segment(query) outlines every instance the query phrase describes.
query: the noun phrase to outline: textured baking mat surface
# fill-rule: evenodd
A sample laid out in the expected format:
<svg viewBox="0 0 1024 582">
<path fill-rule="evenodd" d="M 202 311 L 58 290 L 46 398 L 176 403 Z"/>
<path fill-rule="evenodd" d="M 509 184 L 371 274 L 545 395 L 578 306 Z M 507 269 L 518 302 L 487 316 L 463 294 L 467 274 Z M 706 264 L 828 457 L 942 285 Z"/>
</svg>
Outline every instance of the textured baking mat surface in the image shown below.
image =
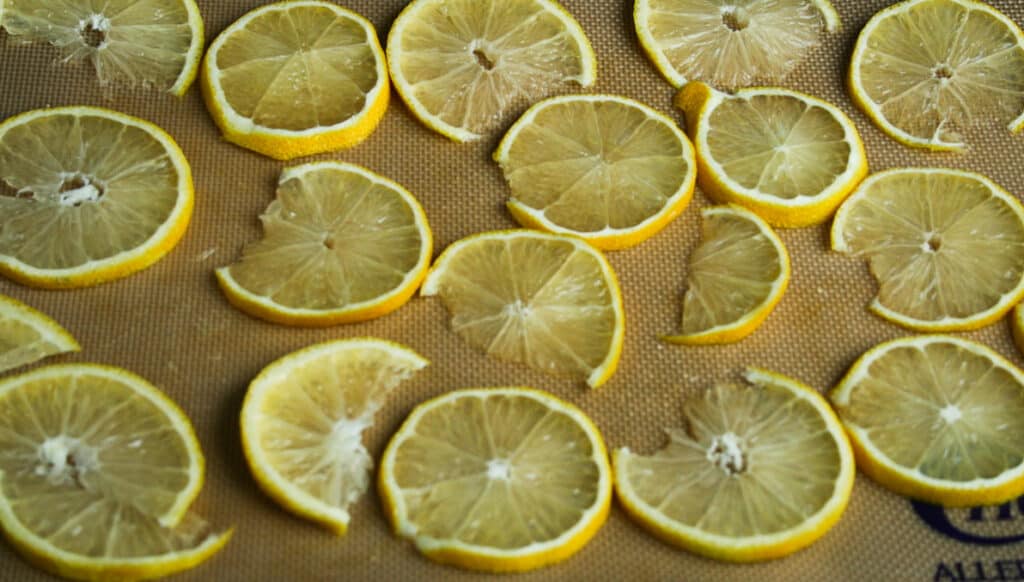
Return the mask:
<svg viewBox="0 0 1024 582">
<path fill-rule="evenodd" d="M 264 365 L 295 349 L 334 338 L 374 336 L 404 343 L 430 359 L 433 365 L 394 392 L 364 439 L 375 459 L 409 411 L 420 401 L 461 387 L 528 385 L 547 390 L 580 406 L 595 420 L 611 449 L 624 446 L 649 454 L 664 444 L 663 427 L 679 425 L 682 400 L 753 365 L 791 375 L 823 391 L 833 386 L 858 355 L 880 341 L 910 335 L 865 310 L 877 289 L 864 263 L 829 252 L 827 226 L 779 232 L 792 254 L 793 277 L 785 298 L 760 330 L 740 343 L 726 347 L 686 348 L 660 343 L 658 335 L 678 330 L 688 257 L 699 240 L 699 209 L 709 202 L 699 191 L 690 207 L 659 235 L 633 249 L 609 254 L 624 289 L 628 336 L 619 370 L 601 390 L 484 358 L 451 333 L 440 301 L 417 297 L 397 312 L 376 321 L 321 330 L 291 329 L 254 320 L 230 307 L 217 288 L 212 270 L 236 260 L 243 244 L 261 236 L 257 217 L 273 198 L 277 176 L 286 165 L 225 143 L 208 117 L 196 86 L 182 99 L 151 92 L 99 87 L 89 65 L 60 63 L 51 46 L 17 44 L 0 31 L 0 118 L 40 107 L 80 104 L 108 107 L 155 122 L 175 137 L 191 162 L 196 184 L 196 210 L 186 237 L 162 262 L 130 278 L 89 289 L 44 293 L 0 279 L 0 291 L 44 311 L 66 326 L 83 345 L 83 352 L 48 361 L 96 362 L 120 366 L 144 376 L 168 393 L 191 416 L 207 458 L 207 483 L 194 508 L 217 525 L 238 528 L 224 552 L 176 580 L 468 580 L 488 577 L 431 563 L 391 534 L 374 490 L 355 505 L 348 535 L 338 538 L 281 510 L 258 490 L 246 467 L 240 446 L 238 415 L 247 384 Z M 999 508 L 948 510 L 919 506 L 885 491 L 859 473 L 849 508 L 836 527 L 812 547 L 782 560 L 754 565 L 725 565 L 688 554 L 652 538 L 615 506 L 606 525 L 583 550 L 565 563 L 517 577 L 523 580 L 1024 580 L 1024 501 Z M 358 163 L 401 183 L 421 200 L 436 236 L 436 253 L 457 239 L 476 232 L 516 226 L 502 206 L 509 192 L 491 155 L 501 131 L 475 144 L 457 145 L 421 126 L 396 96 L 381 125 L 367 141 L 354 149 L 315 157 Z M 872 171 L 904 166 L 947 166 L 985 173 L 1017 196 L 1024 194 L 1024 136 L 1012 136 L 998 126 L 981 127 L 969 134 L 971 149 L 963 154 L 934 154 L 909 149 L 882 135 L 849 100 L 844 81 L 848 58 L 860 27 L 888 0 L 833 0 L 844 22 L 841 32 L 826 39 L 783 84 L 836 103 L 853 118 L 865 139 Z M 670 104 L 674 92 L 642 55 L 633 27 L 631 0 L 564 0 L 563 4 L 581 22 L 597 53 L 600 79 L 590 91 L 633 97 L 682 121 Z M 197 0 L 206 24 L 207 41 L 260 2 L 237 0 Z M 405 0 L 347 0 L 339 3 L 370 18 L 383 42 Z M 985 343 L 1020 365 L 1006 320 L 965 336 Z M 0 543 L 0 580 L 48 580 Z M 991 1 L 1019 24 L 1024 22 L 1024 3 L 1014 0 Z"/>
</svg>

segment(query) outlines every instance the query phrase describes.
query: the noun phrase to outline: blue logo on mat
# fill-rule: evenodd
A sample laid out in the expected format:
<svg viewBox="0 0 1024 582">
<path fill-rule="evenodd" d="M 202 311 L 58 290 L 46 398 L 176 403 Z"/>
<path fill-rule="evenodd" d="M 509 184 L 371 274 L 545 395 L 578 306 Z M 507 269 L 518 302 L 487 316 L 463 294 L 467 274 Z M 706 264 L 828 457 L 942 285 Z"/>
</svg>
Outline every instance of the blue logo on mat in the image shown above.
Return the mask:
<svg viewBox="0 0 1024 582">
<path fill-rule="evenodd" d="M 996 506 L 959 509 L 950 509 L 917 501 L 911 502 L 915 513 L 932 529 L 950 538 L 966 543 L 988 546 L 996 546 L 1024 542 L 1024 496 L 1012 501 Z M 1011 529 L 1016 532 L 1007 536 L 1007 529 Z M 1014 525 L 1008 528 L 1009 523 Z"/>
</svg>

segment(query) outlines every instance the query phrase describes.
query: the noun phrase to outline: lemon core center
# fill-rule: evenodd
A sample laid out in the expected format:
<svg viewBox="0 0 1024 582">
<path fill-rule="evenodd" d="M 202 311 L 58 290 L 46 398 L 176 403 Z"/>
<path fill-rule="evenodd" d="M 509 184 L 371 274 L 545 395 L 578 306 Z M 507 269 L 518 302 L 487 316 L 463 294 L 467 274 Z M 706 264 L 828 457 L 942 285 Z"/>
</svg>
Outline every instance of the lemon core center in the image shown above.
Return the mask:
<svg viewBox="0 0 1024 582">
<path fill-rule="evenodd" d="M 731 432 L 719 436 L 714 437 L 707 452 L 707 459 L 728 475 L 733 476 L 744 472 L 748 466 L 746 456 L 741 446 L 741 437 Z"/>
</svg>

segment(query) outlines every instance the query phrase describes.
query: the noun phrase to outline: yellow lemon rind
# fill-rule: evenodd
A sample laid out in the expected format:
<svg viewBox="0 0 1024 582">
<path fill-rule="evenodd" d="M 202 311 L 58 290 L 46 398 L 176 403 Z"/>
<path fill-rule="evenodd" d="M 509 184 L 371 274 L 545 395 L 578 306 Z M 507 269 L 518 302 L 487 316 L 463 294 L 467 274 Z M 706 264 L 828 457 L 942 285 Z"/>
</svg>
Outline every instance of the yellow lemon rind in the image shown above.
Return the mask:
<svg viewBox="0 0 1024 582">
<path fill-rule="evenodd" d="M 1006 471 L 997 479 L 979 479 L 968 482 L 956 482 L 932 478 L 894 463 L 873 445 L 862 428 L 843 422 L 853 447 L 859 469 L 882 486 L 900 495 L 948 507 L 964 507 L 1001 504 L 1024 494 L 1024 463 Z M 990 360 L 994 364 L 1012 374 L 1020 384 L 1024 384 L 1024 373 L 996 352 L 980 344 L 953 336 L 939 335 L 927 335 L 894 339 L 875 346 L 857 359 L 844 377 L 828 396 L 838 409 L 848 404 L 850 392 L 874 361 L 894 347 L 922 347 L 930 343 L 947 342 Z"/>
<path fill-rule="evenodd" d="M 251 382 L 241 407 L 240 420 L 242 447 L 245 458 L 251 472 L 259 487 L 265 494 L 290 513 L 318 524 L 339 536 L 346 534 L 351 517 L 347 510 L 330 506 L 310 495 L 288 481 L 265 458 L 259 443 L 259 407 L 266 393 L 293 369 L 314 360 L 323 355 L 343 350 L 371 348 L 386 351 L 395 357 L 403 359 L 413 370 L 420 370 L 429 365 L 429 361 L 407 347 L 391 341 L 368 337 L 337 340 L 320 343 L 283 356 L 265 367 Z"/>
<path fill-rule="evenodd" d="M 786 89 L 771 87 L 755 87 L 743 89 L 730 96 L 715 90 L 701 82 L 693 82 L 685 85 L 675 98 L 675 105 L 685 112 L 687 131 L 696 149 L 698 186 L 710 197 L 720 203 L 734 203 L 750 209 L 775 227 L 796 228 L 818 225 L 828 220 L 868 173 L 868 163 L 865 147 L 853 121 L 838 107 L 815 97 Z M 729 178 L 727 173 L 709 154 L 705 145 L 708 131 L 707 120 L 715 108 L 728 98 L 743 99 L 754 95 L 772 95 L 792 98 L 828 111 L 844 129 L 846 142 L 851 145 L 850 158 L 845 172 L 836 178 L 828 188 L 814 196 L 802 196 L 796 202 L 764 194 L 744 187 Z"/>
<path fill-rule="evenodd" d="M 616 314 L 616 327 L 608 355 L 601 365 L 594 369 L 585 380 L 591 388 L 599 388 L 615 373 L 620 360 L 625 337 L 625 314 L 624 303 L 618 278 L 604 254 L 584 240 L 574 236 L 549 233 L 526 229 L 507 230 L 478 233 L 455 242 L 448 246 L 435 261 L 429 271 L 420 289 L 420 294 L 425 297 L 437 295 L 443 277 L 449 262 L 463 248 L 479 240 L 524 237 L 532 237 L 549 240 L 571 241 L 577 248 L 594 256 L 598 261 L 611 291 L 613 308 Z"/>
<path fill-rule="evenodd" d="M 568 102 L 585 101 L 597 102 L 610 101 L 639 109 L 650 118 L 661 122 L 675 134 L 682 145 L 683 157 L 689 170 L 682 183 L 675 193 L 667 199 L 665 206 L 659 211 L 635 226 L 619 229 L 608 227 L 598 232 L 579 232 L 558 225 L 546 218 L 543 211 L 525 205 L 513 196 L 506 205 L 515 220 L 524 227 L 549 232 L 579 236 L 600 250 L 621 250 L 635 246 L 659 233 L 685 210 L 691 201 L 696 183 L 697 169 L 695 151 L 688 137 L 679 129 L 677 124 L 665 115 L 635 100 L 611 95 L 574 95 L 550 98 L 534 105 L 509 129 L 492 156 L 502 166 L 507 161 L 510 150 L 522 129 L 530 125 L 537 115 L 548 107 L 560 105 Z"/>
<path fill-rule="evenodd" d="M 762 219 L 751 211 L 736 205 L 720 207 L 710 207 L 702 210 L 702 215 L 707 216 L 717 213 L 739 214 L 758 225 L 761 231 L 772 243 L 778 254 L 781 268 L 779 277 L 773 282 L 773 287 L 763 303 L 738 320 L 728 324 L 723 324 L 701 332 L 689 334 L 662 336 L 663 341 L 684 345 L 705 345 L 735 343 L 747 337 L 760 327 L 781 300 L 787 290 L 791 274 L 791 261 L 785 245 L 771 227 Z"/>
<path fill-rule="evenodd" d="M 528 387 L 496 387 L 492 388 L 462 389 L 441 395 L 420 404 L 413 410 L 390 441 L 381 459 L 378 477 L 378 490 L 387 516 L 395 534 L 412 540 L 419 551 L 434 561 L 469 569 L 491 572 L 523 572 L 551 565 L 565 560 L 579 551 L 594 537 L 607 520 L 610 510 L 612 495 L 612 472 L 606 447 L 599 430 L 587 416 L 575 406 L 548 393 Z M 601 470 L 598 496 L 593 507 L 575 526 L 555 540 L 532 545 L 529 550 L 501 550 L 466 544 L 455 541 L 418 537 L 414 527 L 406 521 L 404 503 L 396 491 L 400 489 L 394 479 L 394 463 L 398 448 L 416 426 L 422 416 L 431 409 L 459 397 L 485 397 L 496 394 L 529 397 L 539 401 L 548 407 L 570 416 L 583 428 L 591 443 Z"/>
<path fill-rule="evenodd" d="M 191 168 L 183 152 L 173 138 L 162 129 L 147 121 L 106 109 L 87 106 L 72 106 L 29 111 L 0 122 L 0 139 L 12 127 L 29 122 L 37 118 L 52 115 L 94 116 L 115 121 L 141 129 L 159 142 L 165 148 L 178 174 L 178 196 L 174 209 L 158 230 L 142 245 L 107 258 L 70 269 L 39 269 L 7 256 L 0 255 L 0 274 L 23 285 L 46 289 L 68 289 L 93 286 L 123 278 L 154 265 L 173 249 L 185 234 L 192 216 L 194 204 L 194 190 Z"/>
<path fill-rule="evenodd" d="M 629 486 L 629 481 L 620 475 L 620 469 L 632 453 L 627 447 L 616 450 L 613 457 L 616 477 L 616 495 L 625 510 L 635 521 L 662 540 L 692 552 L 718 560 L 743 563 L 776 559 L 789 555 L 808 546 L 822 537 L 837 523 L 847 507 L 855 478 L 854 452 L 840 421 L 825 398 L 812 388 L 775 372 L 749 367 L 743 376 L 753 385 L 773 384 L 784 386 L 794 394 L 804 399 L 820 412 L 839 449 L 841 461 L 841 469 L 832 498 L 818 513 L 798 527 L 783 532 L 740 539 L 707 533 L 692 527 L 667 521 L 653 508 L 639 499 Z"/>
<path fill-rule="evenodd" d="M 173 86 L 169 88 L 168 92 L 178 97 L 183 97 L 194 82 L 198 74 L 204 52 L 205 32 L 204 22 L 200 10 L 193 0 L 181 0 L 188 15 L 189 26 L 192 31 L 192 38 L 182 71 Z"/>
<path fill-rule="evenodd" d="M 277 160 L 285 161 L 300 157 L 351 148 L 361 143 L 374 132 L 388 109 L 390 97 L 390 81 L 384 54 L 374 27 L 367 19 L 356 13 L 340 6 L 319 0 L 285 0 L 256 8 L 240 18 L 219 34 L 210 46 L 203 60 L 200 75 L 200 84 L 204 101 L 211 116 L 226 141 Z M 230 35 L 241 29 L 254 18 L 272 10 L 283 11 L 295 6 L 315 6 L 329 8 L 337 14 L 359 23 L 367 33 L 367 40 L 375 55 L 378 83 L 366 96 L 366 105 L 363 110 L 342 122 L 331 126 L 312 128 L 300 131 L 279 129 L 256 125 L 252 120 L 237 113 L 227 102 L 215 71 L 215 60 L 221 47 Z"/>
</svg>

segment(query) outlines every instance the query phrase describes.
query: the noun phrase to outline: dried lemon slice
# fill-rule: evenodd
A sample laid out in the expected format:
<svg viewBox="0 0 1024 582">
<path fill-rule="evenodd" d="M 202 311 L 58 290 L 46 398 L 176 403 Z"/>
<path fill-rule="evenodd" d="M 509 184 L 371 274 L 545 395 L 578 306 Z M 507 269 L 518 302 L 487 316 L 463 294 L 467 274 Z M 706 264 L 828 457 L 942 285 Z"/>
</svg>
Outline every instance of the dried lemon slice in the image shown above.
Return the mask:
<svg viewBox="0 0 1024 582">
<path fill-rule="evenodd" d="M 81 349 L 76 340 L 62 327 L 55 321 L 46 315 L 12 298 L 0 295 L 0 374 L 57 354 L 77 351 Z"/>
</svg>

